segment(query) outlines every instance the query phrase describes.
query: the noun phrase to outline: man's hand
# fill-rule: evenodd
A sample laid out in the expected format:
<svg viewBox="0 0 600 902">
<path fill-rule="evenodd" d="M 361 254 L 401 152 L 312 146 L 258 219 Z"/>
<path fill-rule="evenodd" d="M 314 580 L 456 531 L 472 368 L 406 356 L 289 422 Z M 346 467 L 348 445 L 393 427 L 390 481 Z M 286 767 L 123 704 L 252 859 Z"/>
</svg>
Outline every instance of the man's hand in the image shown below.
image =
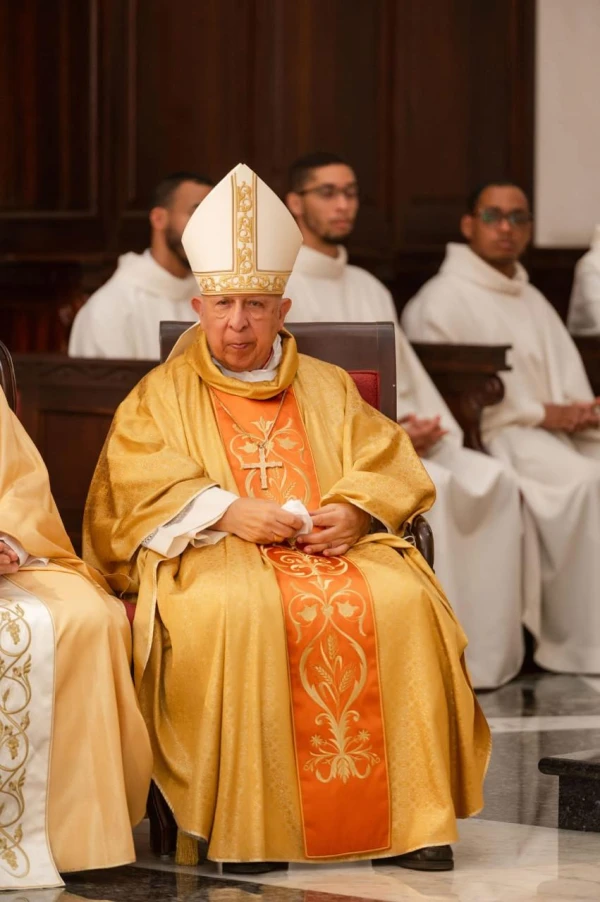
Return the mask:
<svg viewBox="0 0 600 902">
<path fill-rule="evenodd" d="M 439 415 L 433 418 L 420 418 L 413 414 L 409 414 L 399 421 L 400 425 L 404 428 L 411 440 L 416 451 L 419 456 L 423 456 L 431 448 L 448 432 L 441 427 L 441 419 Z"/>
<path fill-rule="evenodd" d="M 297 544 L 301 545 L 304 551 L 310 554 L 316 554 L 321 553 L 325 556 L 335 556 L 344 554 L 364 535 L 368 532 L 370 521 L 370 515 L 364 511 L 350 503 L 331 503 L 314 512 L 309 512 L 314 525 L 318 529 L 308 534 L 298 536 Z"/>
<path fill-rule="evenodd" d="M 4 542 L 0 540 L 0 575 L 9 574 L 17 572 L 19 568 L 19 559 L 16 553 Z"/>
<path fill-rule="evenodd" d="M 600 416 L 597 409 L 600 398 L 590 402 L 579 402 L 567 405 L 549 404 L 545 405 L 545 416 L 540 426 L 550 431 L 563 431 L 572 434 L 590 428 L 598 428 L 600 424 Z"/>
<path fill-rule="evenodd" d="M 229 532 L 247 541 L 257 544 L 267 544 L 280 543 L 287 539 L 294 537 L 303 524 L 302 518 L 285 510 L 275 502 L 260 499 L 248 498 L 240 498 L 232 503 L 223 516 L 212 528 Z"/>
</svg>

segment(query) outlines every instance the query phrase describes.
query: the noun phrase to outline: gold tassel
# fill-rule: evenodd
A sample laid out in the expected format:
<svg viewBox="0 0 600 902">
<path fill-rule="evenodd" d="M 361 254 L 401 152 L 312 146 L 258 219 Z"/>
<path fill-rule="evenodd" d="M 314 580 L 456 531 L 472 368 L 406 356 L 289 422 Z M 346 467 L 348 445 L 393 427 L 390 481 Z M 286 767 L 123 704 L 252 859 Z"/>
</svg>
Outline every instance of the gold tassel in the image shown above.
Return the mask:
<svg viewBox="0 0 600 902">
<path fill-rule="evenodd" d="M 178 830 L 175 860 L 176 865 L 195 866 L 199 864 L 199 857 L 198 840 Z"/>
</svg>

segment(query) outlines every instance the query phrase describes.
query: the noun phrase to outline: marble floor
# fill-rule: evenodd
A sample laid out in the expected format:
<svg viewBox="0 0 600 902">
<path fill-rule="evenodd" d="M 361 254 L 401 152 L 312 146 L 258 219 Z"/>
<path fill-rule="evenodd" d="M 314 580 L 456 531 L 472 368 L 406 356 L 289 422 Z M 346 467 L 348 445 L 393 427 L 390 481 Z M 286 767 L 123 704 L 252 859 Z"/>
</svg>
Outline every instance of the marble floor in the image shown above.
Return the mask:
<svg viewBox="0 0 600 902">
<path fill-rule="evenodd" d="M 479 695 L 494 734 L 494 747 L 486 789 L 486 804 L 481 816 L 460 824 L 461 841 L 455 846 L 455 871 L 431 875 L 397 868 L 372 868 L 368 862 L 343 866 L 295 865 L 288 871 L 252 878 L 225 879 L 212 864 L 194 868 L 177 868 L 172 861 L 153 858 L 148 849 L 147 824 L 141 824 L 136 833 L 138 860 L 136 866 L 109 871 L 68 876 L 66 890 L 16 894 L 14 902 L 72 902 L 78 898 L 106 902 L 197 902 L 250 902 L 250 897 L 260 896 L 267 902 L 332 902 L 365 899 L 388 900 L 430 900 L 434 902 L 506 902 L 600 900 L 600 834 L 556 830 L 558 787 L 556 778 L 543 775 L 536 768 L 540 757 L 600 747 L 600 680 L 544 674 L 520 678 L 500 690 Z"/>
</svg>

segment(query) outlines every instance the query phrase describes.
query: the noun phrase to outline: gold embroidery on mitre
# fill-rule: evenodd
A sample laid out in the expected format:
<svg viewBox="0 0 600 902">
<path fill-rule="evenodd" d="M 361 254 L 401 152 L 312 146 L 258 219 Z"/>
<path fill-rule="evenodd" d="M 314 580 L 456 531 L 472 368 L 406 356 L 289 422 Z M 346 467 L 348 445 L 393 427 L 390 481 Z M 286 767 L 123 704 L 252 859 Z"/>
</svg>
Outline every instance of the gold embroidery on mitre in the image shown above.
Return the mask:
<svg viewBox="0 0 600 902">
<path fill-rule="evenodd" d="M 251 186 L 244 180 L 239 185 L 232 175 L 232 194 L 234 201 L 232 220 L 232 244 L 235 248 L 234 271 L 210 272 L 206 273 L 193 271 L 203 295 L 220 295 L 226 293 L 252 294 L 253 293 L 282 295 L 291 271 L 262 271 L 258 269 L 257 260 L 256 175 L 253 173 Z"/>
<path fill-rule="evenodd" d="M 22 606 L 0 601 L 0 869 L 17 878 L 24 878 L 30 873 L 30 861 L 23 847 L 24 834 L 22 825 L 25 814 L 25 786 L 30 755 L 30 743 L 29 738 L 31 691 L 29 676 L 31 668 L 31 629 Z"/>
</svg>

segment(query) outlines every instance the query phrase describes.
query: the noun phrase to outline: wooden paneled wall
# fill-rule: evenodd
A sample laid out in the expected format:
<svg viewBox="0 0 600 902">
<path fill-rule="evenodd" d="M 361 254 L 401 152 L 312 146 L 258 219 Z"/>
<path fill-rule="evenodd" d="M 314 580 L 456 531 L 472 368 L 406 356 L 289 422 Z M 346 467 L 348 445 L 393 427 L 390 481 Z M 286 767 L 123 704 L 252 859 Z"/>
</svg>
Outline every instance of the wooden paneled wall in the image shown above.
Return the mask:
<svg viewBox="0 0 600 902">
<path fill-rule="evenodd" d="M 217 0 L 0 0 L 0 281 L 0 336 L 15 350 L 61 348 L 66 338 L 70 310 L 108 276 L 120 251 L 143 248 L 147 240 L 147 206 L 153 184 L 170 170 L 192 168 L 219 178 L 238 161 L 248 162 L 277 190 L 284 191 L 287 164 L 299 154 L 316 148 L 338 151 L 354 164 L 362 186 L 362 208 L 351 248 L 354 258 L 390 284 L 400 305 L 438 268 L 445 242 L 455 237 L 465 195 L 476 182 L 489 177 L 511 177 L 532 191 L 534 0 Z M 550 253 L 531 260 L 553 287 L 553 267 L 571 272 Z"/>
</svg>

